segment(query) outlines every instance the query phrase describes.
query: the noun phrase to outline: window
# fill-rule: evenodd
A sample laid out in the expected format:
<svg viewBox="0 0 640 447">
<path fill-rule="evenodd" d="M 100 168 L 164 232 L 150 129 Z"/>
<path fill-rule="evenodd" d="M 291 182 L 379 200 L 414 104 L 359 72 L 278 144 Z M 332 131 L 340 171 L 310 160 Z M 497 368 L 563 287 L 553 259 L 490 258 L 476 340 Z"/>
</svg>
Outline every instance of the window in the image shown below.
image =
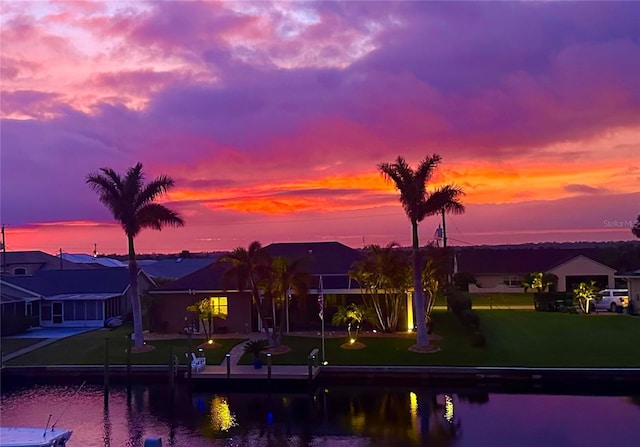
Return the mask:
<svg viewBox="0 0 640 447">
<path fill-rule="evenodd" d="M 22 267 L 17 267 L 13 269 L 13 274 L 16 275 L 26 275 L 27 273 L 27 272 L 26 268 Z"/>
<path fill-rule="evenodd" d="M 42 302 L 41 311 L 41 319 L 47 321 L 51 321 L 51 302 L 44 301 Z"/>
<path fill-rule="evenodd" d="M 96 307 L 97 301 L 87 301 L 85 302 L 86 306 L 86 320 L 96 320 L 97 318 L 96 311 Z"/>
<path fill-rule="evenodd" d="M 214 315 L 223 315 L 228 316 L 228 306 L 227 297 L 210 297 L 210 306 L 211 310 Z"/>
<path fill-rule="evenodd" d="M 508 275 L 503 278 L 503 284 L 509 287 L 522 287 L 522 283 L 523 279 L 518 275 Z"/>
<path fill-rule="evenodd" d="M 74 313 L 74 302 L 72 301 L 66 301 L 68 302 L 64 302 L 64 319 L 65 321 L 70 320 L 75 320 Z"/>
</svg>

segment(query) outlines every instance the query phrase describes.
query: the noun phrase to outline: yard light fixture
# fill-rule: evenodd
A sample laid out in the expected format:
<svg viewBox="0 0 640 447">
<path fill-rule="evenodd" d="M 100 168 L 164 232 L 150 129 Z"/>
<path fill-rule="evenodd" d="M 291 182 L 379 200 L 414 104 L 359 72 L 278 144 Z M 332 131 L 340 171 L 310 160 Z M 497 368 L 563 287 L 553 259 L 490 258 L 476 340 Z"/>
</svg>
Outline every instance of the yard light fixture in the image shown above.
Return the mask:
<svg viewBox="0 0 640 447">
<path fill-rule="evenodd" d="M 207 343 L 210 345 L 212 345 L 214 343 L 213 339 L 209 339 Z"/>
<path fill-rule="evenodd" d="M 354 344 L 356 341 L 356 339 L 355 338 L 351 338 L 349 341 L 350 344 Z"/>
</svg>

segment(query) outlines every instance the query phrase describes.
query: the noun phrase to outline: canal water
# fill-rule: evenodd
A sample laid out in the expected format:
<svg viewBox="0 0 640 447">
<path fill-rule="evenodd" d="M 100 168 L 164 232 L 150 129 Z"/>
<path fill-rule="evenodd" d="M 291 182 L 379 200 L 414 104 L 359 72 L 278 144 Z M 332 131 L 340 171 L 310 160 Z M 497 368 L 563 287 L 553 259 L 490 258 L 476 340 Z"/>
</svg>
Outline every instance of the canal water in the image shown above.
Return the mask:
<svg viewBox="0 0 640 447">
<path fill-rule="evenodd" d="M 640 397 L 488 393 L 476 390 L 446 390 L 383 388 L 330 388 L 310 394 L 189 393 L 186 388 L 177 388 L 172 392 L 165 386 L 158 385 L 123 387 L 111 387 L 106 401 L 103 388 L 93 385 L 84 387 L 41 385 L 7 386 L 3 383 L 1 409 L 1 425 L 6 426 L 35 426 L 44 428 L 50 414 L 57 427 L 74 430 L 69 447 L 142 447 L 145 437 L 161 437 L 163 446 L 199 447 L 204 446 L 328 446 L 332 447 L 475 446 L 531 446 L 620 447 L 637 445 L 640 426 Z"/>
</svg>

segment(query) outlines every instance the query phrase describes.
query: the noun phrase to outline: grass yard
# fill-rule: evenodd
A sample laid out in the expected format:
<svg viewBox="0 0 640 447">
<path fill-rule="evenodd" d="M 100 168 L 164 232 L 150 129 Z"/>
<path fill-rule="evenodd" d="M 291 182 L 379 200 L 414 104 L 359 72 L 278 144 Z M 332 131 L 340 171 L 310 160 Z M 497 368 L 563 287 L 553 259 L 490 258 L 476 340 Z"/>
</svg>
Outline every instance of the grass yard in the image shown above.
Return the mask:
<svg viewBox="0 0 640 447">
<path fill-rule="evenodd" d="M 510 306 L 527 306 L 533 309 L 534 302 L 532 293 L 474 293 L 470 295 L 472 299 L 473 308 L 484 307 L 508 308 Z M 435 306 L 446 306 L 446 299 L 442 297 L 435 302 Z"/>
<path fill-rule="evenodd" d="M 114 365 L 121 364 L 126 364 L 126 348 L 129 342 L 128 336 L 131 332 L 131 327 L 123 326 L 114 330 L 102 329 L 81 334 L 63 339 L 6 362 L 6 365 L 16 366 L 39 365 L 104 365 L 105 351 L 105 338 L 109 338 L 109 362 Z M 176 354 L 181 364 L 186 364 L 186 358 L 184 354 L 188 351 L 187 339 L 175 339 L 173 340 L 157 340 L 149 341 L 148 344 L 155 346 L 155 350 L 149 352 L 131 355 L 131 361 L 133 365 L 168 364 L 172 354 Z M 226 353 L 235 345 L 243 341 L 243 339 L 220 339 L 216 342 L 222 345 L 218 348 L 204 351 L 206 355 L 208 364 L 214 364 L 222 362 Z M 198 344 L 202 343 L 205 339 L 192 339 L 192 349 L 195 353 Z"/>
<path fill-rule="evenodd" d="M 2 352 L 2 355 L 6 355 L 12 353 L 40 342 L 46 340 L 42 338 L 12 338 L 2 337 L 0 340 L 0 348 Z"/>
<path fill-rule="evenodd" d="M 640 319 L 624 315 L 597 315 L 589 316 L 574 314 L 546 313 L 523 310 L 480 310 L 481 327 L 487 338 L 486 348 L 472 348 L 465 329 L 451 313 L 443 311 L 434 311 L 435 332 L 443 337 L 440 352 L 431 354 L 417 354 L 406 350 L 415 341 L 405 336 L 394 338 L 372 337 L 362 337 L 358 340 L 368 346 L 361 350 L 346 350 L 339 347 L 346 339 L 325 339 L 326 358 L 329 363 L 335 365 L 426 365 L 459 366 L 521 366 L 544 367 L 640 367 L 638 341 L 640 337 Z M 316 337 L 286 337 L 284 343 L 293 350 L 289 353 L 272 357 L 273 364 L 307 364 L 307 354 L 314 348 L 320 348 L 321 340 Z M 241 359 L 241 364 L 250 364 L 253 357 L 246 355 Z"/>
</svg>

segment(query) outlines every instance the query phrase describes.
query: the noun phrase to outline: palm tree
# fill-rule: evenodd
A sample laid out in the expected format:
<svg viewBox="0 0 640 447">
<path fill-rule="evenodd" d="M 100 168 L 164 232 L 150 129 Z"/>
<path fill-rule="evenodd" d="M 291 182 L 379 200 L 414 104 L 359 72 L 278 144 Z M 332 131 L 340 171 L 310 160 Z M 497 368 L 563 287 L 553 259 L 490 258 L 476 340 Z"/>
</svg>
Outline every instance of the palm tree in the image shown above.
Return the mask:
<svg viewBox="0 0 640 447">
<path fill-rule="evenodd" d="M 585 313 L 590 313 L 590 306 L 595 306 L 595 301 L 598 294 L 598 289 L 596 281 L 592 280 L 589 282 L 582 282 L 577 285 L 573 290 L 573 294 L 577 301 L 580 306 L 581 310 Z"/>
<path fill-rule="evenodd" d="M 145 228 L 160 230 L 165 226 L 179 227 L 184 225 L 183 219 L 176 213 L 163 205 L 153 202 L 174 186 L 174 180 L 166 175 L 161 175 L 145 185 L 142 163 L 137 163 L 134 167 L 130 168 L 123 178 L 111 168 L 101 168 L 100 172 L 87 175 L 86 182 L 95 191 L 99 194 L 100 201 L 110 210 L 114 218 L 119 221 L 127 236 L 128 242 L 130 293 L 132 307 L 134 328 L 134 345 L 136 349 L 141 349 L 144 343 L 143 335 L 141 309 L 137 280 L 138 270 L 134 245 L 134 238 Z"/>
<path fill-rule="evenodd" d="M 365 306 L 374 311 L 376 318 L 374 323 L 378 329 L 384 332 L 394 332 L 397 328 L 402 299 L 406 299 L 406 295 L 411 286 L 411 272 L 409 258 L 404 251 L 400 249 L 396 242 L 392 242 L 383 247 L 376 245 L 370 245 L 365 248 L 365 255 L 361 260 L 356 261 L 349 272 L 350 277 L 356 280 L 360 286 Z"/>
<path fill-rule="evenodd" d="M 267 284 L 272 297 L 278 297 L 282 298 L 282 305 L 280 311 L 278 334 L 273 338 L 273 347 L 278 347 L 281 345 L 284 333 L 285 321 L 287 314 L 288 304 L 290 295 L 294 294 L 300 298 L 305 297 L 309 289 L 311 280 L 311 276 L 304 268 L 304 259 L 298 259 L 291 262 L 282 257 L 275 257 L 272 262 L 271 269 L 271 274 Z M 275 323 L 275 314 L 273 316 Z"/>
<path fill-rule="evenodd" d="M 253 241 L 248 248 L 238 247 L 228 254 L 221 256 L 217 262 L 222 263 L 231 263 L 231 268 L 225 274 L 225 281 L 234 278 L 237 282 L 238 290 L 242 292 L 248 283 L 251 290 L 252 299 L 265 332 L 268 333 L 268 325 L 262 308 L 258 285 L 259 281 L 265 274 L 270 265 L 271 261 L 269 255 L 264 249 L 259 241 Z"/>
<path fill-rule="evenodd" d="M 412 245 L 413 303 L 417 329 L 417 345 L 425 348 L 428 344 L 428 338 L 425 315 L 425 300 L 421 280 L 421 264 L 419 250 L 418 225 L 426 216 L 436 214 L 444 210 L 451 212 L 464 212 L 464 207 L 457 201 L 463 193 L 460 188 L 453 186 L 444 186 L 432 192 L 427 191 L 426 185 L 442 159 L 438 154 L 426 157 L 420 162 L 415 170 L 411 168 L 403 157 L 398 156 L 394 163 L 382 163 L 378 165 L 378 169 L 386 179 L 393 181 L 396 188 L 400 193 L 400 201 L 412 226 Z"/>
</svg>

